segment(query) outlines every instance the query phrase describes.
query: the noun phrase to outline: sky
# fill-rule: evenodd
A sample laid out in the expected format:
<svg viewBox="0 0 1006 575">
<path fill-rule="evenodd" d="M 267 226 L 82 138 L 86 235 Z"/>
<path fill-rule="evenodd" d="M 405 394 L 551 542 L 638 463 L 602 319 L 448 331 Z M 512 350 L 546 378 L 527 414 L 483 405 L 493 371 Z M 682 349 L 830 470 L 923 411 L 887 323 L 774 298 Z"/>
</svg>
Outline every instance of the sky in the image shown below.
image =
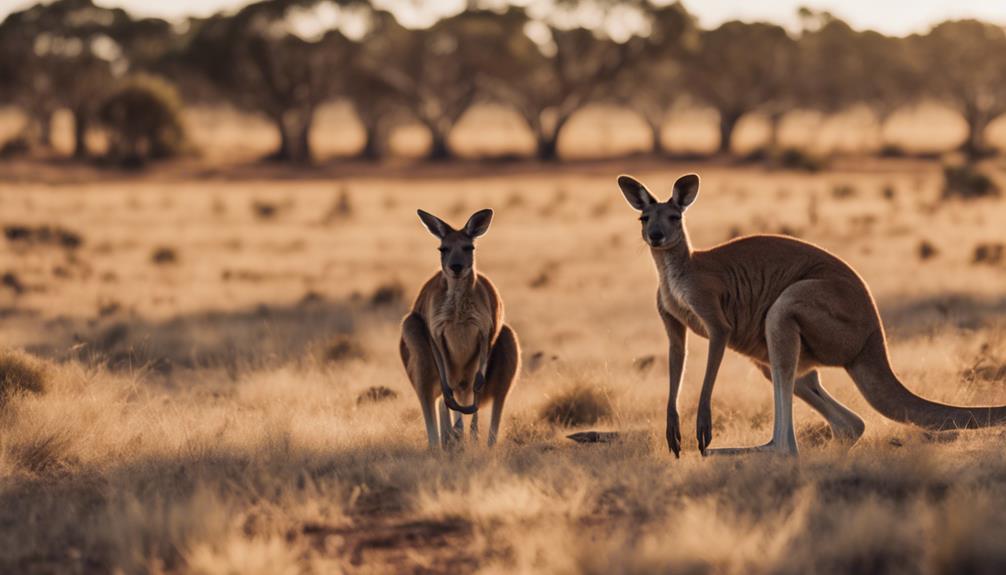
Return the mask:
<svg viewBox="0 0 1006 575">
<path fill-rule="evenodd" d="M 1006 0 L 684 0 L 685 7 L 696 16 L 703 27 L 710 28 L 730 19 L 770 21 L 797 29 L 796 10 L 803 5 L 816 9 L 827 10 L 842 18 L 858 29 L 873 29 L 887 34 L 900 35 L 926 31 L 933 23 L 948 19 L 977 18 L 1006 26 Z M 189 15 L 206 16 L 222 10 L 231 11 L 248 2 L 248 0 L 95 0 L 101 5 L 122 7 L 137 15 L 179 19 Z M 421 26 L 443 15 L 457 12 L 465 4 L 465 0 L 376 0 L 374 4 L 380 4 L 393 9 L 405 25 Z M 0 0 L 0 18 L 15 10 L 34 4 L 36 0 Z"/>
</svg>

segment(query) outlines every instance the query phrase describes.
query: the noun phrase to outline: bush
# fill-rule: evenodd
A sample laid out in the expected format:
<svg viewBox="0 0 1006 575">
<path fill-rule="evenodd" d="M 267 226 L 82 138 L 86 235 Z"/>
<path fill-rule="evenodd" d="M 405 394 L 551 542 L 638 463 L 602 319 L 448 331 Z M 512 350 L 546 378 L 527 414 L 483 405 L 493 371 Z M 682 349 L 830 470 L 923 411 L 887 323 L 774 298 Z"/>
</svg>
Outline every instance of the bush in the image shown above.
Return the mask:
<svg viewBox="0 0 1006 575">
<path fill-rule="evenodd" d="M 99 107 L 98 118 L 108 131 L 109 139 L 108 155 L 110 160 L 122 165 L 141 166 L 151 160 L 178 156 L 185 150 L 186 140 L 182 120 L 182 104 L 177 92 L 171 84 L 156 77 L 145 75 L 137 75 L 123 81 L 104 101 Z"/>
<path fill-rule="evenodd" d="M 21 156 L 25 156 L 31 153 L 33 148 L 31 141 L 25 134 L 16 135 L 5 141 L 0 146 L 0 158 L 11 158 Z"/>
<path fill-rule="evenodd" d="M 1006 254 L 1006 246 L 1002 243 L 983 243 L 976 245 L 971 263 L 978 264 L 997 265 L 1003 261 Z"/>
<path fill-rule="evenodd" d="M 787 148 L 779 154 L 777 161 L 780 166 L 785 169 L 799 170 L 814 173 L 821 171 L 826 167 L 827 163 L 826 159 L 818 155 L 814 154 L 795 148 Z"/>
<path fill-rule="evenodd" d="M 398 397 L 398 393 L 394 390 L 385 386 L 374 386 L 368 388 L 358 395 L 357 400 L 358 405 L 369 403 L 376 403 L 393 400 Z"/>
<path fill-rule="evenodd" d="M 348 335 L 337 335 L 323 346 L 323 357 L 325 361 L 332 363 L 337 363 L 355 360 L 361 360 L 366 358 L 366 352 L 360 344 Z"/>
<path fill-rule="evenodd" d="M 179 259 L 178 255 L 175 249 L 167 246 L 162 246 L 154 249 L 151 255 L 151 262 L 156 265 L 169 265 L 178 263 Z"/>
<path fill-rule="evenodd" d="M 592 424 L 611 417 L 613 410 L 610 399 L 606 391 L 595 386 L 584 383 L 578 383 L 549 400 L 542 408 L 540 414 L 541 419 L 565 427 L 573 427 Z"/>
<path fill-rule="evenodd" d="M 48 365 L 40 359 L 26 353 L 15 350 L 0 350 L 0 407 L 3 407 L 12 396 L 27 393 L 41 393 L 45 391 L 46 384 L 50 375 Z"/>
<path fill-rule="evenodd" d="M 979 170 L 972 163 L 962 165 L 945 165 L 943 169 L 944 175 L 944 186 L 942 194 L 942 198 L 958 198 L 966 200 L 987 197 L 998 197 L 1001 193 L 999 188 L 991 178 Z"/>
<path fill-rule="evenodd" d="M 776 169 L 804 171 L 812 173 L 818 172 L 824 169 L 827 163 L 826 159 L 821 156 L 793 147 L 780 149 L 758 148 L 745 157 L 743 161 L 754 163 L 765 163 L 768 167 Z"/>
<path fill-rule="evenodd" d="M 390 281 L 376 287 L 370 298 L 370 303 L 372 307 L 386 307 L 398 304 L 405 298 L 405 289 L 401 284 L 396 281 Z"/>
</svg>

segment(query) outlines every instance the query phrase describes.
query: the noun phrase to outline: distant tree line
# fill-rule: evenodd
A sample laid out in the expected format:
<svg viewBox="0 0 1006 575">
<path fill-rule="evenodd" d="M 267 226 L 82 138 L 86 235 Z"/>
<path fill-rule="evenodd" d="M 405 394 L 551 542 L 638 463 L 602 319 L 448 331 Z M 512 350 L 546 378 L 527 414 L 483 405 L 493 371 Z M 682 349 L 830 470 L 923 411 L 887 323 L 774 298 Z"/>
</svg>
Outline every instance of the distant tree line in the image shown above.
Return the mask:
<svg viewBox="0 0 1006 575">
<path fill-rule="evenodd" d="M 495 9 L 470 9 L 425 28 L 406 28 L 390 13 L 361 0 L 260 0 L 236 12 L 172 24 L 158 19 L 135 19 L 122 10 L 95 6 L 91 0 L 58 0 L 10 14 L 0 25 L 0 104 L 17 106 L 29 119 L 24 136 L 37 146 L 49 146 L 53 113 L 69 109 L 74 121 L 75 156 L 88 157 L 87 134 L 96 122 L 110 128 L 127 124 L 125 110 L 142 115 L 141 102 L 172 101 L 172 96 L 138 99 L 136 90 L 152 82 L 132 82 L 127 104 L 105 102 L 120 84 L 140 74 L 170 80 L 186 103 L 226 102 L 270 120 L 280 140 L 272 158 L 299 163 L 312 159 L 311 134 L 320 105 L 337 100 L 350 102 L 366 134 L 361 156 L 372 159 L 385 155 L 390 132 L 403 122 L 418 122 L 430 132 L 430 159 L 451 158 L 450 132 L 473 105 L 490 101 L 513 109 L 533 135 L 539 160 L 557 159 L 559 139 L 572 116 L 592 103 L 615 103 L 634 111 L 651 129 L 654 154 L 666 152 L 661 130 L 674 106 L 686 101 L 710 107 L 719 114 L 720 154 L 730 154 L 736 125 L 750 113 L 764 114 L 771 126 L 768 146 L 778 146 L 778 129 L 786 113 L 800 108 L 833 115 L 858 105 L 871 109 L 881 130 L 895 111 L 925 99 L 941 102 L 958 112 L 969 128 L 961 149 L 972 158 L 988 153 L 985 128 L 1006 110 L 1006 33 L 1001 27 L 973 20 L 941 22 L 925 34 L 900 38 L 854 29 L 831 14 L 801 9 L 801 29 L 795 34 L 774 24 L 729 22 L 711 30 L 700 29 L 681 4 L 657 6 L 646 0 L 543 0 Z"/>
</svg>

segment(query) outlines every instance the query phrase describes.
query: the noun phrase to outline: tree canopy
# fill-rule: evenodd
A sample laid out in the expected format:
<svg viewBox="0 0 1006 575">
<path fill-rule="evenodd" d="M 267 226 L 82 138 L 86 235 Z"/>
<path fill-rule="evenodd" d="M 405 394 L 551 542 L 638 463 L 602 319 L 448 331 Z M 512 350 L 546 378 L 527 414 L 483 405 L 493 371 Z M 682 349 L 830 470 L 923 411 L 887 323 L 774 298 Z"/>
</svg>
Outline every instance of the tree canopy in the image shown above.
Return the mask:
<svg viewBox="0 0 1006 575">
<path fill-rule="evenodd" d="M 712 30 L 700 30 L 691 15 L 679 3 L 658 5 L 645 0 L 539 0 L 509 4 L 469 2 L 471 8 L 422 28 L 405 27 L 393 14 L 364 0 L 258 0 L 237 11 L 173 24 L 155 19 L 135 19 L 123 10 L 99 7 L 90 0 L 55 0 L 12 13 L 0 25 L 0 103 L 17 106 L 28 116 L 27 135 L 46 146 L 53 111 L 67 108 L 75 118 L 75 154 L 87 156 L 87 135 L 95 114 L 118 80 L 139 72 L 158 74 L 177 84 L 184 99 L 221 101 L 266 118 L 275 126 L 278 142 L 273 159 L 301 162 L 312 160 L 311 131 L 320 106 L 341 99 L 351 103 L 367 135 L 361 156 L 376 159 L 385 153 L 390 130 L 404 122 L 417 122 L 430 132 L 430 158 L 450 158 L 452 130 L 476 103 L 494 101 L 513 110 L 533 135 L 538 159 L 556 160 L 564 128 L 583 107 L 600 102 L 615 103 L 635 112 L 651 129 L 654 153 L 665 153 L 662 131 L 672 109 L 682 102 L 711 108 L 719 114 L 720 153 L 731 154 L 734 129 L 747 114 L 764 113 L 775 130 L 785 114 L 799 108 L 834 114 L 859 105 L 872 110 L 881 129 L 895 111 L 923 100 L 938 100 L 958 112 L 969 128 L 962 149 L 973 157 L 988 152 L 985 128 L 1006 111 L 1006 33 L 1001 27 L 973 20 L 942 22 L 927 33 L 904 38 L 857 30 L 827 12 L 800 11 L 802 29 L 793 32 L 769 23 L 728 22 Z"/>
</svg>

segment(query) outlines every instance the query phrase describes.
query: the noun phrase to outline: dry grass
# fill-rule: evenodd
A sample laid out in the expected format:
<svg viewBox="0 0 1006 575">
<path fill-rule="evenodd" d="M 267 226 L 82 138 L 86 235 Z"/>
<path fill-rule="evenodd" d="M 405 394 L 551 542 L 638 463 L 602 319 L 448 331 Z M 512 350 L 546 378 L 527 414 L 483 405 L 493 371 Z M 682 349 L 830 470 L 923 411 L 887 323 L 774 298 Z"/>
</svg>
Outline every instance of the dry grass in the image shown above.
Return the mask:
<svg viewBox="0 0 1006 575">
<path fill-rule="evenodd" d="M 576 427 L 594 424 L 611 418 L 613 411 L 612 403 L 609 397 L 609 392 L 595 383 L 578 382 L 548 399 L 541 409 L 540 416 L 543 421 L 566 427 Z"/>
<path fill-rule="evenodd" d="M 793 230 L 849 260 L 872 286 L 886 320 L 895 366 L 912 389 L 929 398 L 958 403 L 1005 403 L 1006 328 L 1005 267 L 989 249 L 976 266 L 976 247 L 1001 245 L 1006 200 L 943 201 L 941 164 L 889 159 L 810 174 L 740 166 L 646 163 L 510 170 L 503 176 L 466 165 L 416 177 L 374 172 L 333 181 L 317 178 L 205 179 L 176 174 L 49 185 L 46 171 L 17 184 L 0 183 L 1 226 L 72 230 L 85 240 L 72 250 L 51 242 L 0 240 L 0 269 L 22 289 L 0 288 L 0 347 L 27 349 L 21 363 L 46 362 L 45 392 L 11 394 L 0 424 L 0 572 L 300 573 L 304 572 L 691 573 L 1001 572 L 1006 566 L 1006 435 L 1001 429 L 934 437 L 885 420 L 870 409 L 841 371 L 825 371 L 825 386 L 868 421 L 865 438 L 848 453 L 827 441 L 816 414 L 797 406 L 801 459 L 700 459 L 691 431 L 705 356 L 704 341 L 692 336 L 681 400 L 684 451 L 677 461 L 665 449 L 666 342 L 653 306 L 656 280 L 634 216 L 613 184 L 616 173 L 631 169 L 664 196 L 680 172 L 696 170 L 703 175 L 703 192 L 688 218 L 694 242 L 704 248 L 735 234 Z M 509 398 L 499 448 L 429 454 L 418 404 L 398 361 L 398 323 L 412 296 L 436 266 L 436 244 L 414 218 L 416 206 L 446 214 L 458 205 L 498 209 L 492 230 L 479 244 L 479 268 L 491 276 L 506 299 L 508 318 L 524 344 L 525 370 Z M 768 438 L 772 423 L 770 387 L 749 363 L 728 353 L 713 399 L 714 446 L 756 444 Z M 612 444 L 577 445 L 541 414 L 580 396 L 611 411 L 592 428 L 622 432 Z M 179 257 L 170 265 L 153 265 L 152 254 L 168 245 Z M 278 207 L 268 218 L 254 205 Z M 923 244 L 937 254 L 921 262 Z"/>
<path fill-rule="evenodd" d="M 50 368 L 46 363 L 30 355 L 18 350 L 0 350 L 0 409 L 12 398 L 20 394 L 31 393 L 37 394 L 44 392 L 47 381 L 50 376 Z"/>
</svg>

